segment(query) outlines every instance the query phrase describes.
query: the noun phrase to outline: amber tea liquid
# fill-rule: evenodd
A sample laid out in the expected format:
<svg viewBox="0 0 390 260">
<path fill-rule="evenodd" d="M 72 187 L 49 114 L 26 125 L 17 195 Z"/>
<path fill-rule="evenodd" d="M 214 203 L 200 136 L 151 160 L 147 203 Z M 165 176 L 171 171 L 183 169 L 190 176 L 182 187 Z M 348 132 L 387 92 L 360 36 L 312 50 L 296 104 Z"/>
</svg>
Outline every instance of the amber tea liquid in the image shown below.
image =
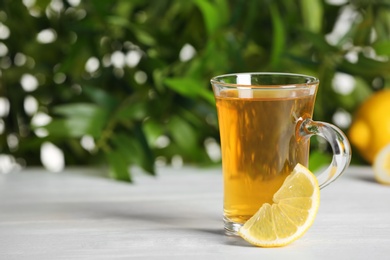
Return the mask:
<svg viewBox="0 0 390 260">
<path fill-rule="evenodd" d="M 216 99 L 220 132 L 224 182 L 224 222 L 243 223 L 251 217 L 260 207 L 264 202 L 272 203 L 273 194 L 279 189 L 287 175 L 291 172 L 297 163 L 308 166 L 309 144 L 308 138 L 298 141 L 296 135 L 296 122 L 298 118 L 304 115 L 312 116 L 315 96 L 298 91 L 292 92 L 262 91 L 250 90 L 249 97 L 246 93 L 244 98 L 240 97 L 239 90 L 223 90 Z"/>
</svg>

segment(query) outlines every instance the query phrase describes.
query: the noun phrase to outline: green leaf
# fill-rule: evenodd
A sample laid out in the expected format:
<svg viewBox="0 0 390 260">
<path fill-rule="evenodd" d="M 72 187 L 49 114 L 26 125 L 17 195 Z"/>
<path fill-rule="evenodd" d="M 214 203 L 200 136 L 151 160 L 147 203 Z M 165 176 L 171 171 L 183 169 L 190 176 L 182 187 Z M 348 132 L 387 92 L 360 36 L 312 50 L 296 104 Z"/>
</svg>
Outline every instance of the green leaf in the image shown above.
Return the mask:
<svg viewBox="0 0 390 260">
<path fill-rule="evenodd" d="M 274 3 L 270 5 L 270 9 L 271 13 L 273 29 L 273 42 L 272 46 L 273 46 L 271 54 L 271 65 L 273 68 L 277 67 L 281 57 L 281 55 L 284 49 L 285 41 L 285 31 L 282 18 L 281 17 L 278 9 L 275 3 Z"/>
<path fill-rule="evenodd" d="M 195 0 L 195 4 L 197 5 L 201 12 L 203 16 L 203 19 L 205 23 L 207 32 L 209 36 L 213 35 L 224 23 L 227 16 L 227 6 L 225 1 L 220 0 L 215 3 L 214 3 L 210 1 L 199 0 Z"/>
<path fill-rule="evenodd" d="M 323 18 L 323 5 L 321 1 L 319 0 L 301 0 L 301 8 L 305 27 L 308 30 L 312 32 L 318 33 L 321 31 Z"/>
<path fill-rule="evenodd" d="M 210 104 L 214 104 L 215 100 L 211 90 L 209 90 L 204 88 L 204 84 L 199 80 L 191 78 L 168 78 L 164 80 L 164 82 L 168 87 L 180 94 L 186 97 L 191 98 L 198 98 L 200 97 L 204 99 L 210 103 Z"/>
<path fill-rule="evenodd" d="M 115 150 L 104 153 L 109 164 L 109 171 L 111 178 L 113 178 L 117 180 L 129 182 L 132 182 L 131 176 L 129 170 L 129 166 L 127 162 L 122 153 L 116 150 Z"/>
<path fill-rule="evenodd" d="M 310 43 L 316 47 L 321 53 L 327 53 L 338 52 L 339 50 L 335 47 L 329 44 L 326 40 L 324 35 L 315 33 L 308 31 L 304 30 L 300 32 L 305 36 L 305 37 L 308 43 Z"/>
<path fill-rule="evenodd" d="M 122 154 L 121 158 L 129 164 L 133 164 L 137 165 L 141 167 L 148 173 L 155 175 L 154 162 L 154 156 L 144 138 L 143 134 L 138 132 L 138 129 L 134 135 L 127 134 L 121 133 L 117 133 L 112 139 L 114 145 L 116 150 Z"/>
<path fill-rule="evenodd" d="M 353 75 L 358 75 L 371 77 L 375 77 L 379 75 L 386 75 L 390 70 L 390 61 L 383 62 L 368 58 L 362 54 L 359 54 L 359 57 L 357 62 L 356 63 L 352 63 L 348 61 L 344 60 L 340 65 L 340 70 Z"/>
<path fill-rule="evenodd" d="M 121 105 L 120 109 L 116 112 L 115 117 L 117 120 L 122 121 L 135 120 L 139 121 L 144 119 L 147 117 L 148 113 L 148 105 L 146 102 L 139 100 L 128 100 L 130 101 L 126 104 Z"/>
<path fill-rule="evenodd" d="M 36 0 L 35 5 L 36 6 L 40 7 L 42 10 L 45 10 L 47 6 L 48 6 L 51 1 L 52 0 Z"/>
<path fill-rule="evenodd" d="M 177 143 L 177 144 L 187 155 L 192 153 L 196 147 L 197 141 L 197 135 L 195 129 L 184 120 L 177 116 L 173 116 L 168 123 L 173 140 Z"/>
<path fill-rule="evenodd" d="M 42 127 L 48 131 L 50 136 L 57 137 L 70 137 L 79 138 L 85 135 L 90 135 L 96 137 L 102 132 L 95 131 L 95 129 L 91 127 L 89 122 L 80 118 L 70 118 L 68 119 L 56 119 L 51 122 L 47 125 Z"/>
<path fill-rule="evenodd" d="M 87 96 L 95 103 L 103 107 L 107 107 L 111 110 L 115 108 L 119 103 L 119 101 L 113 96 L 108 93 L 104 90 L 100 88 L 99 88 L 86 85 L 81 89 L 83 89 L 83 93 Z"/>
<path fill-rule="evenodd" d="M 377 42 L 372 46 L 374 49 L 377 55 L 379 55 L 390 56 L 390 41 L 380 41 L 382 42 Z"/>
<path fill-rule="evenodd" d="M 139 28 L 133 28 L 133 30 L 135 34 L 138 41 L 148 46 L 153 46 L 157 45 L 157 43 L 154 37 L 144 29 Z"/>
<path fill-rule="evenodd" d="M 146 135 L 144 132 L 141 124 L 136 124 L 135 129 L 134 127 L 136 141 L 137 140 L 138 141 L 141 147 L 142 151 L 142 160 L 140 166 L 148 173 L 155 175 L 155 166 L 154 168 L 155 157 L 153 153 L 147 140 Z"/>
<path fill-rule="evenodd" d="M 363 18 L 359 24 L 358 24 L 356 32 L 354 35 L 353 39 L 354 45 L 359 46 L 363 46 L 370 45 L 372 29 L 374 21 L 374 14 L 371 5 L 369 5 L 367 9 L 365 11 Z"/>
<path fill-rule="evenodd" d="M 142 159 L 142 150 L 140 147 L 139 143 L 138 143 L 129 135 L 127 135 L 123 133 L 118 133 L 112 137 L 112 142 L 115 150 L 121 153 L 122 154 L 121 158 L 129 164 L 131 163 L 135 164 L 139 164 Z"/>
<path fill-rule="evenodd" d="M 130 24 L 129 20 L 123 17 L 117 16 L 108 16 L 107 18 L 107 22 L 112 25 L 115 26 L 125 27 L 129 27 L 130 25 Z"/>
<path fill-rule="evenodd" d="M 310 153 L 309 162 L 309 167 L 312 172 L 314 172 L 320 169 L 329 165 L 331 165 L 330 164 L 332 160 L 332 155 L 324 153 L 317 151 L 315 151 Z"/>
<path fill-rule="evenodd" d="M 71 117 L 73 116 L 76 117 L 90 117 L 98 113 L 102 110 L 99 106 L 93 104 L 85 103 L 75 103 L 73 104 L 58 105 L 53 109 L 54 113 L 59 115 Z"/>
<path fill-rule="evenodd" d="M 163 125 L 156 120 L 157 119 L 149 118 L 143 124 L 143 130 L 145 134 L 147 140 L 149 144 L 154 144 L 158 137 L 159 137 L 164 134 L 164 130 Z"/>
<path fill-rule="evenodd" d="M 75 137 L 81 137 L 85 135 L 90 135 L 94 137 L 98 137 L 100 136 L 105 125 L 108 117 L 108 112 L 103 108 L 96 105 L 84 103 L 76 103 L 74 104 L 70 104 L 58 106 L 53 109 L 56 114 L 64 116 L 64 118 L 55 119 L 45 126 L 44 127 L 50 134 L 54 136 Z"/>
</svg>

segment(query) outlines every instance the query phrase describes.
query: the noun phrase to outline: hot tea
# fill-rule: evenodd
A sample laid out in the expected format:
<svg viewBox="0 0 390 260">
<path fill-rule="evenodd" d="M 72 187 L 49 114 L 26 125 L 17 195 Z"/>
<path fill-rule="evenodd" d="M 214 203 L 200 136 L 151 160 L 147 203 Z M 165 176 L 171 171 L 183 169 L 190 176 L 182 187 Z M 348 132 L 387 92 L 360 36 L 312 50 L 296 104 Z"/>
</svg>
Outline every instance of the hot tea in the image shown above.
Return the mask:
<svg viewBox="0 0 390 260">
<path fill-rule="evenodd" d="M 231 221 L 238 223 L 243 223 L 253 215 L 264 202 L 272 203 L 273 194 L 279 189 L 287 175 L 292 171 L 296 164 L 300 163 L 307 166 L 309 151 L 309 139 L 303 139 L 299 141 L 296 137 L 296 122 L 299 115 L 311 115 L 313 110 L 314 95 L 300 95 L 295 91 L 293 96 L 272 97 L 272 92 L 265 95 L 260 91 L 252 90 L 251 98 L 239 98 L 239 90 L 225 90 L 216 100 L 219 121 L 221 142 L 224 180 L 224 216 Z"/>
</svg>

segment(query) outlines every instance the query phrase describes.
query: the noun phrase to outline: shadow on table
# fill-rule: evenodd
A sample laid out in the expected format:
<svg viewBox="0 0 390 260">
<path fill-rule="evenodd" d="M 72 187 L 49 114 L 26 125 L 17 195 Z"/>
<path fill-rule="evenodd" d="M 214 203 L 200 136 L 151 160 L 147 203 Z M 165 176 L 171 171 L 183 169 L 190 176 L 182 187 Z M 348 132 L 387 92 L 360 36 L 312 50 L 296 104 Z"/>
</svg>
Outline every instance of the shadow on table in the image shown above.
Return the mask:
<svg viewBox="0 0 390 260">
<path fill-rule="evenodd" d="M 93 207 L 84 204 L 83 208 L 92 219 L 116 219 L 128 222 L 128 226 L 150 226 L 151 229 L 163 229 L 167 230 L 171 228 L 175 230 L 180 230 L 191 233 L 203 233 L 207 235 L 206 237 L 213 237 L 212 241 L 219 240 L 222 244 L 242 247 L 250 247 L 252 246 L 238 236 L 230 236 L 226 235 L 220 217 L 213 214 L 205 213 L 204 214 L 195 210 L 192 213 L 189 208 L 185 215 L 184 212 L 179 213 L 174 211 L 171 207 L 170 211 L 168 208 L 164 211 L 157 210 L 153 207 L 146 207 L 129 210 L 130 206 L 126 208 L 125 203 L 115 202 L 117 203 L 111 203 L 97 209 L 95 204 Z M 201 223 L 205 223 L 209 227 L 206 227 Z M 207 228 L 215 225 L 215 228 Z"/>
<path fill-rule="evenodd" d="M 195 228 L 194 231 L 198 231 L 204 233 L 211 234 L 219 237 L 220 238 L 222 243 L 227 245 L 243 247 L 254 247 L 248 243 L 244 240 L 238 236 L 230 236 L 226 235 L 224 230 L 222 229 L 206 229 L 198 228 L 200 229 Z"/>
<path fill-rule="evenodd" d="M 228 236 L 224 235 L 224 243 L 227 245 L 243 247 L 252 247 L 254 246 L 250 244 L 240 237 L 238 236 Z"/>
<path fill-rule="evenodd" d="M 373 170 L 370 168 L 363 168 L 360 170 L 361 169 L 357 169 L 353 172 L 348 172 L 344 174 L 341 178 L 345 178 L 344 177 L 360 181 L 367 182 L 374 184 L 379 184 L 375 179 Z"/>
<path fill-rule="evenodd" d="M 375 180 L 374 176 L 354 176 L 353 178 L 357 180 L 363 181 L 365 182 L 369 182 L 374 184 L 378 184 L 379 186 L 379 183 Z"/>
</svg>

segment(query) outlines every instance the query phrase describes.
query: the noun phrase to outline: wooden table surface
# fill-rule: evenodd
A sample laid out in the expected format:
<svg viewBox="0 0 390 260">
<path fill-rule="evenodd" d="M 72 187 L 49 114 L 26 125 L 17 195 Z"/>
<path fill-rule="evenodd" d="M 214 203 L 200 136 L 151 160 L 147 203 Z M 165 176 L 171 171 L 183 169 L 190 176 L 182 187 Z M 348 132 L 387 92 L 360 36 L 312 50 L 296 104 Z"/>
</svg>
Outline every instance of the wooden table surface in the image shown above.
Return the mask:
<svg viewBox="0 0 390 260">
<path fill-rule="evenodd" d="M 100 176 L 100 170 L 88 169 L 69 169 L 60 173 L 51 173 L 42 169 L 28 168 L 20 172 L 0 176 L 0 259 L 186 259 L 323 259 L 390 259 L 390 187 L 374 182 L 372 170 L 367 167 L 350 167 L 344 175 L 334 183 L 321 191 L 321 203 L 318 215 L 312 227 L 302 238 L 283 248 L 256 248 L 237 237 L 226 237 L 222 229 L 222 181 L 220 169 L 203 169 L 186 167 L 181 169 L 159 168 L 157 178 L 136 173 L 134 184 L 122 183 Z"/>
</svg>

